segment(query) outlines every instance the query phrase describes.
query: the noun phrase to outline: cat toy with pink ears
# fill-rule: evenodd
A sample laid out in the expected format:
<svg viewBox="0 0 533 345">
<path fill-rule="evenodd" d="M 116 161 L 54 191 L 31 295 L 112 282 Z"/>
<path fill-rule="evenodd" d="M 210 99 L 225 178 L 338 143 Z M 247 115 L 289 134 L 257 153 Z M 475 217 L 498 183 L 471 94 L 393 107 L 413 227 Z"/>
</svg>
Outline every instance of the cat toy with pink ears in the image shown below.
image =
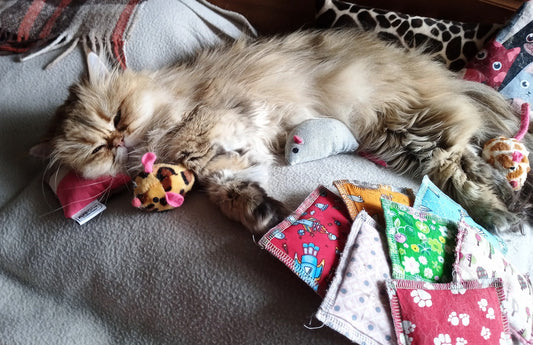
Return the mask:
<svg viewBox="0 0 533 345">
<path fill-rule="evenodd" d="M 502 136 L 489 140 L 484 146 L 482 153 L 482 157 L 505 176 L 509 182 L 513 190 L 517 191 L 521 189 L 526 181 L 527 175 L 530 170 L 530 166 L 528 158 L 529 153 L 526 147 L 520 142 L 528 131 L 529 123 L 529 117 L 530 109 L 528 103 L 524 103 L 521 108 L 521 126 L 518 132 L 514 138 L 509 138 Z"/>
<path fill-rule="evenodd" d="M 142 163 L 145 170 L 134 178 L 134 195 L 132 202 L 132 206 L 148 211 L 164 211 L 180 207 L 184 201 L 185 194 L 191 190 L 195 181 L 194 175 L 192 171 L 188 170 L 182 165 L 158 163 L 160 164 L 154 164 L 157 158 L 156 154 L 152 152 L 148 152 L 142 156 Z"/>
</svg>

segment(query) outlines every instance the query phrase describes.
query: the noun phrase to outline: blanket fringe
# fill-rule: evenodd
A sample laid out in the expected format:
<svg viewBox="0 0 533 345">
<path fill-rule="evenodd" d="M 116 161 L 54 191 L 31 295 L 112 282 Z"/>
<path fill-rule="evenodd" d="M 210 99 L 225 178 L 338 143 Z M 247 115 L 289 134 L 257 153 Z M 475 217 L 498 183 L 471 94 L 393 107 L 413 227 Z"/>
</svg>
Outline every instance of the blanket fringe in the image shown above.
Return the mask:
<svg viewBox="0 0 533 345">
<path fill-rule="evenodd" d="M 103 55 L 111 61 L 113 57 L 113 49 L 109 39 L 92 32 L 83 37 L 76 37 L 72 32 L 65 32 L 59 36 L 47 45 L 43 46 L 29 54 L 20 56 L 18 61 L 23 62 L 61 48 L 66 48 L 61 53 L 50 62 L 45 65 L 43 69 L 47 70 L 52 68 L 71 53 L 78 45 L 80 43 L 85 54 L 92 51 L 99 55 Z"/>
<path fill-rule="evenodd" d="M 72 43 L 66 50 L 53 60 L 44 67 L 45 70 L 51 69 L 53 66 L 64 58 L 72 52 L 75 48 L 79 42 L 81 40 L 78 38 L 76 38 Z"/>
<path fill-rule="evenodd" d="M 50 43 L 37 50 L 32 53 L 26 55 L 20 56 L 19 61 L 23 62 L 51 51 L 58 49 L 68 44 L 72 41 L 72 36 L 65 32 L 59 36 L 54 40 Z"/>
<path fill-rule="evenodd" d="M 50 3 L 40 0 L 33 0 L 29 3 L 14 1 L 5 6 L 0 5 L 0 23 L 5 24 L 0 30 L 0 55 L 13 54 L 19 54 L 19 61 L 24 62 L 58 49 L 64 49 L 50 62 L 43 69 L 50 69 L 66 57 L 82 42 L 82 49 L 98 52 L 110 61 L 117 61 L 121 68 L 127 68 L 124 48 L 131 30 L 139 15 L 138 11 L 146 0 L 122 0 L 114 2 L 104 2 L 100 4 L 91 2 L 83 3 L 72 2 L 57 4 Z M 2 22 L 3 18 L 15 18 L 10 21 Z"/>
</svg>

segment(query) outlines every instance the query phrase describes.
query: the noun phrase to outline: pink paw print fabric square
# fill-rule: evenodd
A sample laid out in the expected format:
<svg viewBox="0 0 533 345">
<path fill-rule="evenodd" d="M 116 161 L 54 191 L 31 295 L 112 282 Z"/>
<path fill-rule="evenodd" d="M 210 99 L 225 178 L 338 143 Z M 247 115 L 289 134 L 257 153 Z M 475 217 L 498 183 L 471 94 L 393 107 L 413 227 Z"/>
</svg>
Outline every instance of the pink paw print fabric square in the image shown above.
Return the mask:
<svg viewBox="0 0 533 345">
<path fill-rule="evenodd" d="M 383 247 L 384 243 L 378 230 L 376 223 L 365 211 L 361 211 L 356 217 L 349 235 L 340 261 L 330 287 L 315 317 L 329 327 L 344 335 L 354 342 L 359 344 L 374 345 L 396 344 L 390 309 L 385 285 L 386 279 L 390 278 L 390 266 L 387 255 Z"/>
<path fill-rule="evenodd" d="M 295 211 L 279 224 L 268 231 L 261 239 L 258 244 L 281 261 L 322 297 L 324 296 L 338 264 L 340 254 L 343 250 L 352 223 L 347 210 L 341 198 L 323 186 L 319 186 L 316 190 L 311 193 Z"/>
<path fill-rule="evenodd" d="M 404 280 L 387 280 L 387 290 L 389 295 L 396 336 L 400 345 L 511 345 L 512 341 L 506 314 L 502 310 L 502 303 L 504 299 L 503 287 L 500 279 L 441 284 Z"/>
<path fill-rule="evenodd" d="M 526 344 L 533 344 L 532 330 L 533 326 L 533 289 L 529 277 L 520 273 L 493 244 L 465 222 L 460 222 L 458 236 L 457 236 L 456 259 L 454 266 L 456 280 L 467 280 L 491 277 L 501 278 L 506 298 L 505 303 L 508 314 L 511 330 L 518 340 Z"/>
</svg>

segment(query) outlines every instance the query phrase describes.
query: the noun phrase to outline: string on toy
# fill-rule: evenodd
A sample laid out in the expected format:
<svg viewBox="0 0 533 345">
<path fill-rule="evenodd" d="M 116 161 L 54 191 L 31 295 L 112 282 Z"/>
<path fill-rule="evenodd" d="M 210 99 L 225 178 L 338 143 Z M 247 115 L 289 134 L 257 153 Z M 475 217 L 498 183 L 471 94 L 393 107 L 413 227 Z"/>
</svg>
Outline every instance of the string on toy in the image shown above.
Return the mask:
<svg viewBox="0 0 533 345">
<path fill-rule="evenodd" d="M 312 326 L 314 318 L 315 317 L 311 317 L 308 323 L 309 324 L 304 324 L 304 327 L 310 330 L 314 330 L 323 328 L 325 324 L 322 321 L 321 324 L 318 326 Z"/>
</svg>

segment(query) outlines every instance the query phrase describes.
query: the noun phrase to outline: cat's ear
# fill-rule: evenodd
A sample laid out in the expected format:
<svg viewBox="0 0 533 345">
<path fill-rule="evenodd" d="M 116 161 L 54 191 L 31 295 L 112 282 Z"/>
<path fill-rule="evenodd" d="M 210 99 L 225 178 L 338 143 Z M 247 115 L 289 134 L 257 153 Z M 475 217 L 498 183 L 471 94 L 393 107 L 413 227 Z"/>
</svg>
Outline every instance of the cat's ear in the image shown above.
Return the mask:
<svg viewBox="0 0 533 345">
<path fill-rule="evenodd" d="M 50 156 L 52 152 L 52 145 L 50 141 L 49 140 L 45 140 L 38 144 L 37 144 L 30 148 L 29 153 L 31 156 L 42 159 L 48 159 Z"/>
<path fill-rule="evenodd" d="M 98 55 L 93 52 L 89 52 L 87 56 L 88 72 L 89 76 L 89 80 L 94 83 L 99 81 L 104 78 L 109 74 L 109 70 L 105 64 Z"/>
</svg>

